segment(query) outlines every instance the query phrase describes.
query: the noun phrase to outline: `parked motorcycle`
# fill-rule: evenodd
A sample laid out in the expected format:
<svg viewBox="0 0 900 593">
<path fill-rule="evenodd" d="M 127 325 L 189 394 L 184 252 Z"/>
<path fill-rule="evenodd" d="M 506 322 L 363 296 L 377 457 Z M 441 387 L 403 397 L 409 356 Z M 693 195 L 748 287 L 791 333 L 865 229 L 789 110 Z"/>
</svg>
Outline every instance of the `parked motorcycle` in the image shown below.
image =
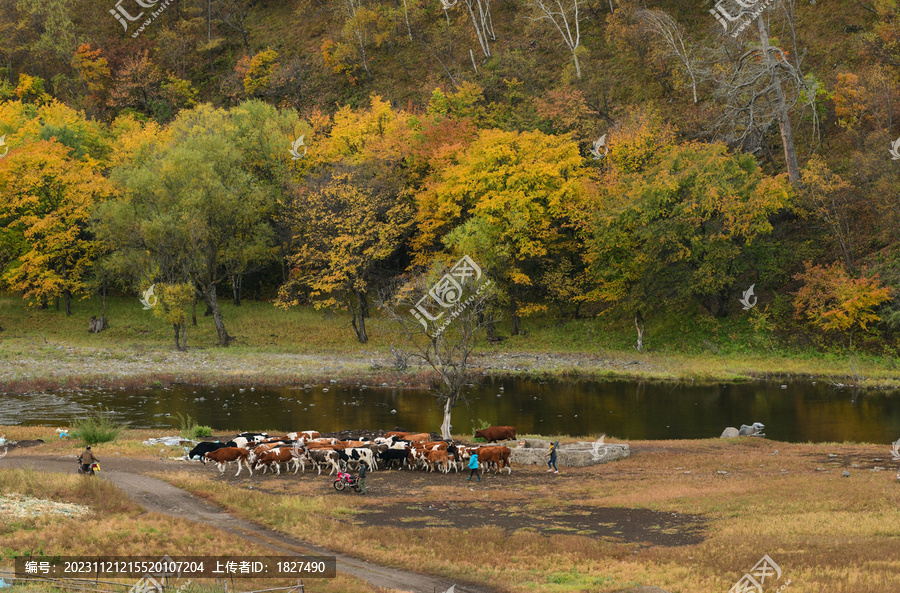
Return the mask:
<svg viewBox="0 0 900 593">
<path fill-rule="evenodd" d="M 336 490 L 341 491 L 348 487 L 360 493 L 359 479 L 358 476 L 352 476 L 351 474 L 343 472 L 338 472 L 338 477 L 334 480 L 333 485 Z"/>
</svg>

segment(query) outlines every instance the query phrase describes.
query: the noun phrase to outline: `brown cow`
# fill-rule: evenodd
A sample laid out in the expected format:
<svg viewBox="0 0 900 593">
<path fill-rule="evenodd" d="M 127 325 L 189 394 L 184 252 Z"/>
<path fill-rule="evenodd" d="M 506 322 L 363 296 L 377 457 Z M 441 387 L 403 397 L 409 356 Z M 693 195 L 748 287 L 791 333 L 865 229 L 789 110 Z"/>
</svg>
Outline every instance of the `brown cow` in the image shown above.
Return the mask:
<svg viewBox="0 0 900 593">
<path fill-rule="evenodd" d="M 397 431 L 390 431 L 385 434 L 384 438 L 390 438 L 395 436 L 402 439 L 408 435 L 413 433 Z"/>
<path fill-rule="evenodd" d="M 291 449 L 286 447 L 281 447 L 266 451 L 259 456 L 256 464 L 257 470 L 262 466 L 264 474 L 270 465 L 275 464 L 276 475 L 280 475 L 280 469 L 281 463 L 289 464 L 293 463 L 295 466 L 294 475 L 298 471 L 300 464 L 294 461 L 295 459 Z"/>
<path fill-rule="evenodd" d="M 408 434 L 402 439 L 411 442 L 428 442 L 431 438 L 429 433 L 420 433 L 416 434 Z"/>
<path fill-rule="evenodd" d="M 510 448 L 503 446 L 491 446 L 489 447 L 480 447 L 477 451 L 478 461 L 487 468 L 489 464 L 495 464 L 497 468 L 495 474 L 499 473 L 505 466 L 511 475 L 511 466 L 509 462 L 510 454 Z"/>
<path fill-rule="evenodd" d="M 430 450 L 425 452 L 425 459 L 430 471 L 433 471 L 435 464 L 440 464 L 440 470 L 444 473 L 449 473 L 449 458 L 446 450 Z"/>
<path fill-rule="evenodd" d="M 492 443 L 501 440 L 516 439 L 516 432 L 514 427 L 510 426 L 493 426 L 482 430 L 477 430 L 474 435 L 475 438 L 484 438 L 487 442 Z"/>
<path fill-rule="evenodd" d="M 239 476 L 243 464 L 246 464 L 251 476 L 252 476 L 252 471 L 250 464 L 247 460 L 250 453 L 248 450 L 238 447 L 225 447 L 206 453 L 206 458 L 211 461 L 215 462 L 220 472 L 224 474 L 228 462 L 236 461 L 238 466 L 238 470 L 234 477 Z"/>
</svg>

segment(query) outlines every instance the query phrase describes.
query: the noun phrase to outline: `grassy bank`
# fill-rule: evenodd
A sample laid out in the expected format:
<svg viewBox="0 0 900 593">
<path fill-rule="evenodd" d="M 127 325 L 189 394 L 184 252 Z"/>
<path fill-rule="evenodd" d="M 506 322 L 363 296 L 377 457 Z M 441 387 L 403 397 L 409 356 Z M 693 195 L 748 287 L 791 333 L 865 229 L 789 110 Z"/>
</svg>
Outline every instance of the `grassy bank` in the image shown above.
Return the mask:
<svg viewBox="0 0 900 593">
<path fill-rule="evenodd" d="M 428 379 L 419 370 L 392 372 L 389 348 L 402 342 L 390 321 L 376 316 L 369 320 L 370 343 L 360 344 L 354 339 L 347 315 L 301 307 L 285 311 L 263 302 L 246 301 L 240 308 L 223 301 L 222 308 L 228 331 L 236 340 L 227 348 L 217 347 L 213 319 L 202 317 L 204 306 L 199 306 L 198 326 L 188 328 L 188 353 L 175 352 L 170 326 L 142 308 L 136 298 L 115 297 L 108 299 L 109 330 L 97 335 L 86 332 L 88 318 L 101 312 L 97 300 L 76 301 L 72 317 L 58 311 L 27 308 L 17 296 L 3 295 L 0 301 L 0 392 L 93 386 L 128 387 L 178 382 L 253 385 L 315 382 L 334 378 L 400 385 L 422 384 Z M 631 348 L 635 336 L 630 321 L 601 318 L 573 320 L 561 324 L 538 317 L 525 319 L 526 335 L 510 336 L 501 322 L 499 332 L 507 338 L 497 345 L 482 343 L 476 352 L 475 366 L 494 374 L 524 374 L 545 377 L 720 381 L 811 376 L 836 383 L 885 388 L 900 387 L 900 373 L 891 349 L 884 347 L 884 354 L 853 354 L 779 345 L 775 337 L 754 331 L 746 316 L 723 321 L 672 315 L 648 319 L 643 354 Z"/>
</svg>

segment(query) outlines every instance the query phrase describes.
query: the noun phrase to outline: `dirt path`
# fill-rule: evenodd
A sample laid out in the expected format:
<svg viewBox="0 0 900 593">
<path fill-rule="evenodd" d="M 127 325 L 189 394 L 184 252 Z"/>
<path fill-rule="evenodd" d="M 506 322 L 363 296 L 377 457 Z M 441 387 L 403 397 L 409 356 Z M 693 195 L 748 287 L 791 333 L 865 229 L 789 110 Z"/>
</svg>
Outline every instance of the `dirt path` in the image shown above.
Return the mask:
<svg viewBox="0 0 900 593">
<path fill-rule="evenodd" d="M 430 593 L 447 590 L 453 583 L 444 579 L 383 566 L 317 547 L 228 514 L 217 507 L 163 481 L 140 473 L 144 471 L 157 471 L 164 468 L 154 461 L 124 460 L 112 459 L 103 460 L 103 479 L 108 479 L 149 512 L 156 512 L 210 525 L 262 545 L 281 555 L 324 555 L 337 557 L 337 572 L 348 574 L 366 581 L 374 586 L 416 593 Z M 3 467 L 31 468 L 44 472 L 72 473 L 75 469 L 75 459 L 70 456 L 17 456 L 11 452 L 3 461 Z M 488 588 L 456 583 L 456 593 L 492 593 Z"/>
</svg>

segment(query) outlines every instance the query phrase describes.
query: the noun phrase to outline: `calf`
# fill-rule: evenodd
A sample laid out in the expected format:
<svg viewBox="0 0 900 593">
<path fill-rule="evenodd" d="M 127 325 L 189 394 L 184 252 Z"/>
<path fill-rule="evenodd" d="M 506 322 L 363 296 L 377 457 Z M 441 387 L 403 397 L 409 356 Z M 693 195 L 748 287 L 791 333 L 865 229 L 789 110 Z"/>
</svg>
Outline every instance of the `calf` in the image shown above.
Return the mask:
<svg viewBox="0 0 900 593">
<path fill-rule="evenodd" d="M 247 460 L 250 453 L 245 449 L 238 447 L 225 447 L 205 453 L 206 458 L 216 463 L 220 472 L 224 474 L 228 462 L 236 461 L 238 466 L 238 470 L 234 477 L 237 477 L 240 473 L 243 465 L 245 463 L 252 477 L 252 470 L 250 464 Z"/>
<path fill-rule="evenodd" d="M 492 443 L 501 440 L 516 439 L 516 432 L 514 427 L 508 426 L 493 426 L 482 430 L 477 430 L 475 433 L 475 438 L 484 438 L 487 442 Z"/>
</svg>

